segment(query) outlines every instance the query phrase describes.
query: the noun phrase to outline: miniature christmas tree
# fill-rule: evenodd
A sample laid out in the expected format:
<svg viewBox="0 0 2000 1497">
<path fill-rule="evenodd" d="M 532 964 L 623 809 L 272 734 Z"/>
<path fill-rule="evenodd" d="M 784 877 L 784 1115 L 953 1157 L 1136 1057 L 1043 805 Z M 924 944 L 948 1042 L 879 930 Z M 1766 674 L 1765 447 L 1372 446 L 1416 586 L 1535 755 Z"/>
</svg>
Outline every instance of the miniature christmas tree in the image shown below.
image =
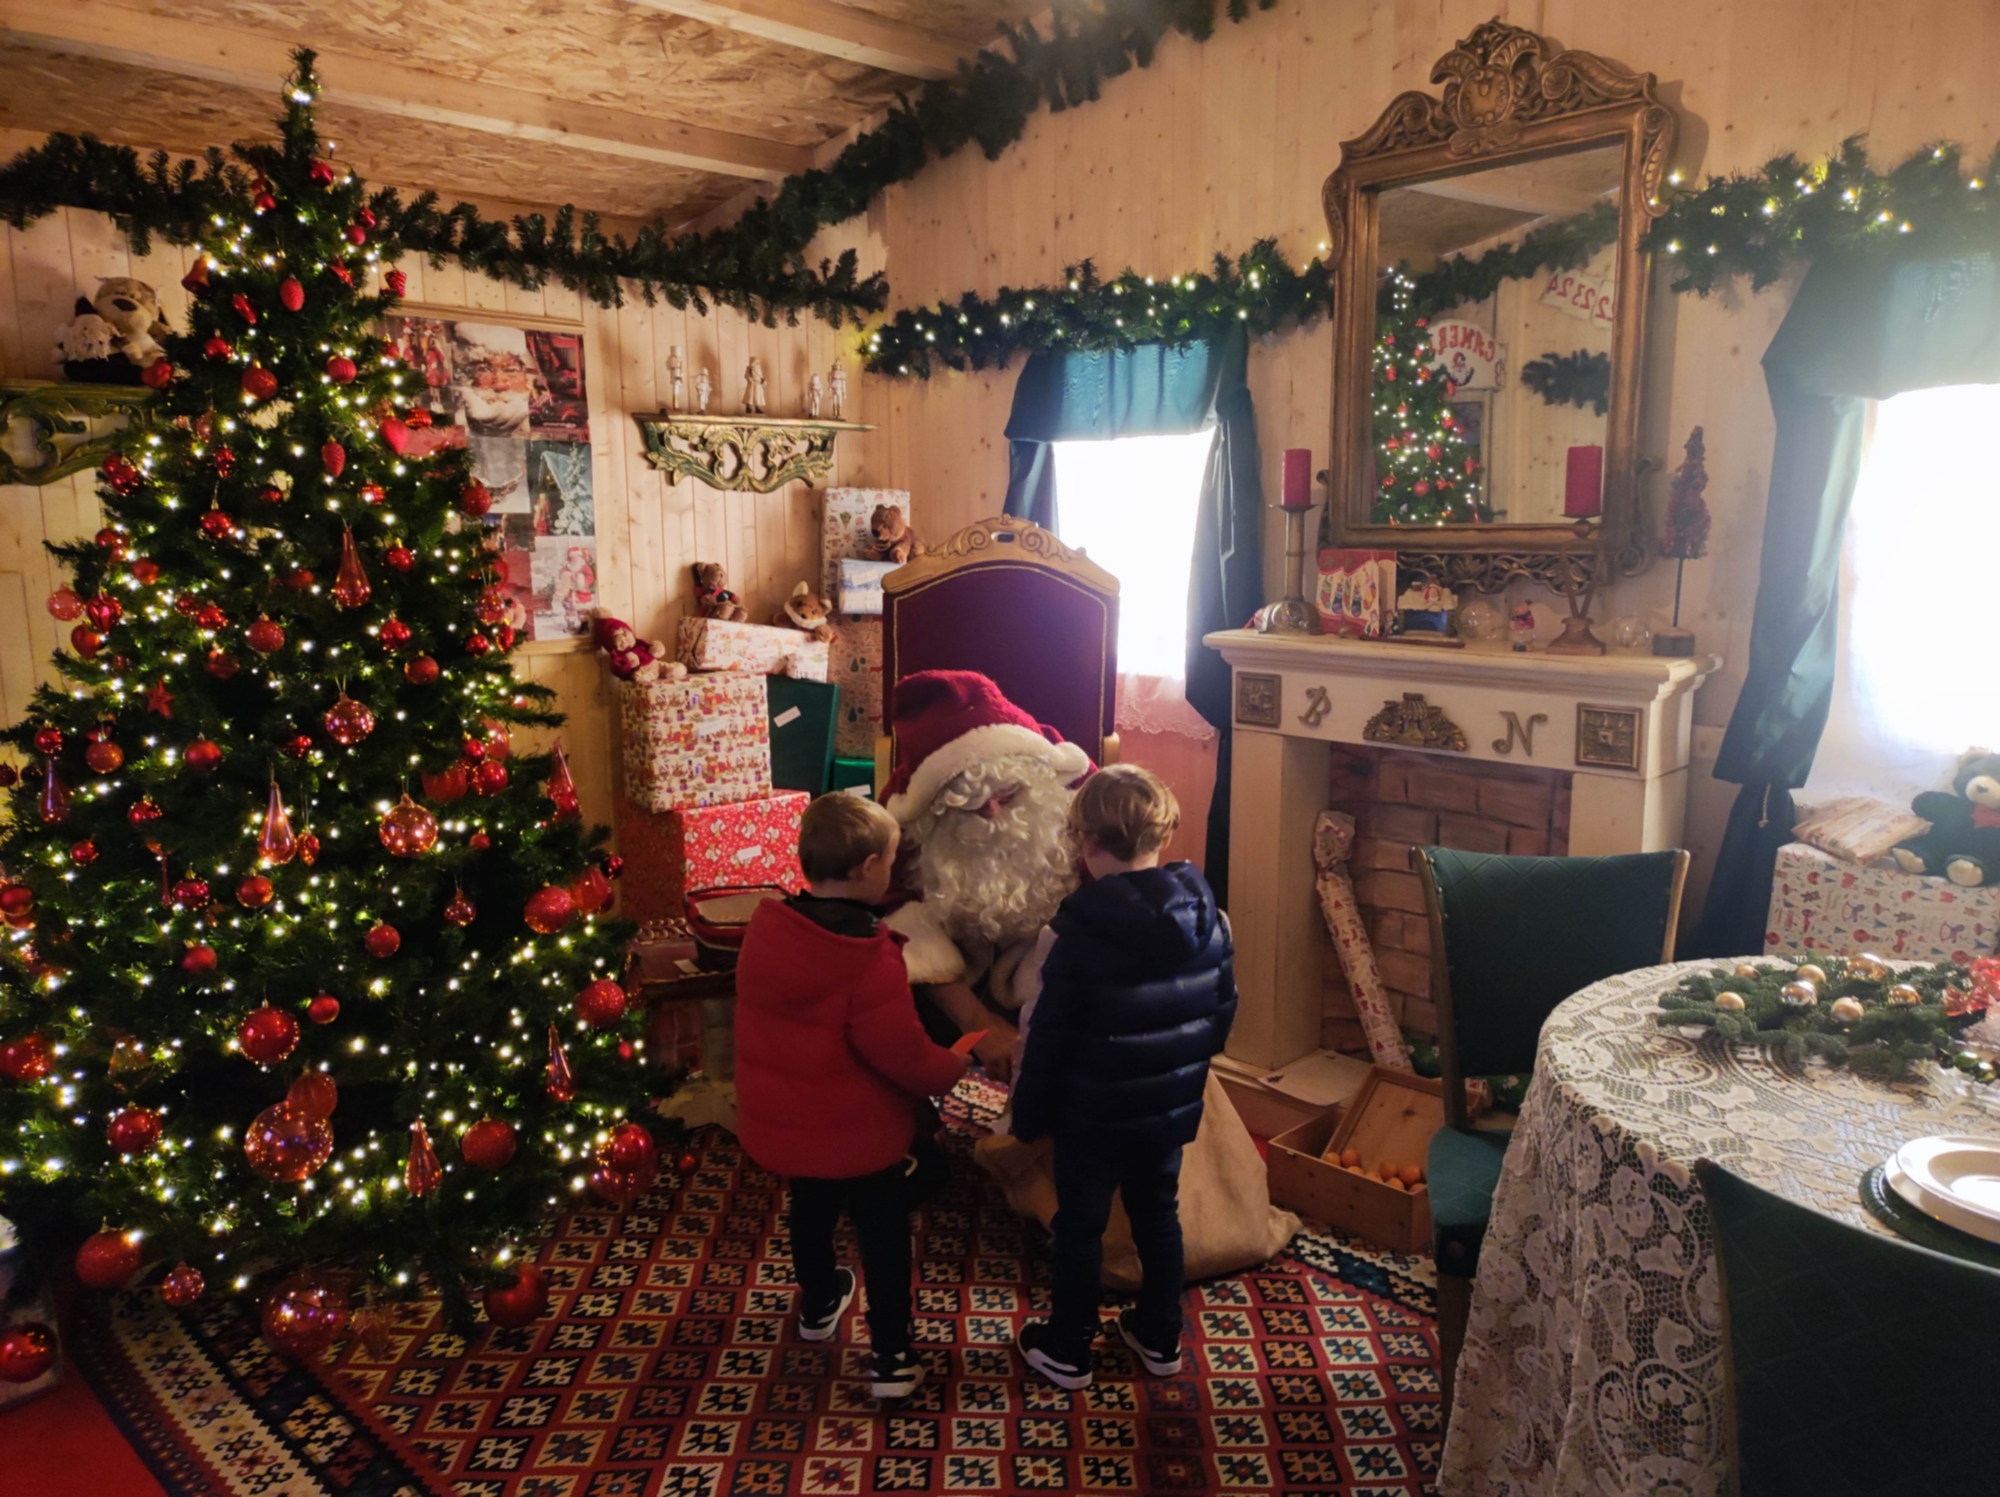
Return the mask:
<svg viewBox="0 0 2000 1497">
<path fill-rule="evenodd" d="M 1373 524 L 1426 525 L 1491 521 L 1493 514 L 1482 498 L 1481 463 L 1470 452 L 1450 402 L 1455 386 L 1433 363 L 1426 317 L 1416 315 L 1410 298 L 1416 284 L 1401 268 L 1391 273 L 1379 299 L 1371 397 L 1377 492 L 1370 519 Z"/>
<path fill-rule="evenodd" d="M 1693 632 L 1680 629 L 1679 618 L 1685 561 L 1704 557 L 1712 520 L 1704 498 L 1707 481 L 1703 428 L 1697 425 L 1686 442 L 1684 459 L 1671 479 L 1661 538 L 1661 555 L 1677 561 L 1672 626 L 1656 635 L 1656 654 L 1692 654 Z"/>
<path fill-rule="evenodd" d="M 170 340 L 154 418 L 102 467 L 103 527 L 92 542 L 53 547 L 74 578 L 48 605 L 73 627 L 61 678 L 5 736 L 30 761 L 0 841 L 0 908 L 13 932 L 0 965 L 0 1195 L 9 1215 L 103 1228 L 77 1256 L 86 1284 L 117 1283 L 143 1260 L 176 1265 L 162 1289 L 174 1304 L 299 1261 L 412 1288 L 421 1272 L 463 1313 L 462 1284 L 511 1280 L 507 1246 L 585 1182 L 626 1199 L 652 1168 L 653 1141 L 628 1115 L 646 1103 L 636 1017 L 616 984 L 625 930 L 602 916 L 615 866 L 579 826 L 575 788 L 560 757 L 510 753 L 510 727 L 558 725 L 545 689 L 517 683 L 506 659 L 513 643 L 479 518 L 492 503 L 461 450 L 431 449 L 414 377 L 395 366 L 373 328 L 403 293 L 395 243 L 378 235 L 359 180 L 324 159 L 314 127 L 312 54 L 300 52 L 277 145 L 237 148 L 247 165 L 197 248 L 189 331 Z M 309 1284 L 283 1302 L 303 1315 L 327 1287 Z"/>
</svg>

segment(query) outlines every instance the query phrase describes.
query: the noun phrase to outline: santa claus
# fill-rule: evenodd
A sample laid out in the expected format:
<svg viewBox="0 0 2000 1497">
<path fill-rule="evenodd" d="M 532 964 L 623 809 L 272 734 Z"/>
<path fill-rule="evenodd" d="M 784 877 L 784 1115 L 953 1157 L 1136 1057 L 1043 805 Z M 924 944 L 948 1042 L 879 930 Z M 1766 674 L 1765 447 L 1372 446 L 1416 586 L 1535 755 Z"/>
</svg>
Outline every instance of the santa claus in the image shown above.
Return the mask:
<svg viewBox="0 0 2000 1497">
<path fill-rule="evenodd" d="M 973 1052 L 996 1080 L 1011 1076 L 1017 1036 L 1012 1017 L 1032 991 L 1032 973 L 1023 969 L 1038 937 L 1078 881 L 1076 857 L 1066 826 L 1074 786 L 1094 767 L 1085 751 L 1010 703 L 991 679 L 974 672 L 932 671 L 905 677 L 895 688 L 890 714 L 898 757 L 882 799 L 904 828 L 903 884 L 910 897 L 887 921 L 908 938 L 904 956 L 928 1026 L 962 1033 L 987 1032 Z"/>
</svg>

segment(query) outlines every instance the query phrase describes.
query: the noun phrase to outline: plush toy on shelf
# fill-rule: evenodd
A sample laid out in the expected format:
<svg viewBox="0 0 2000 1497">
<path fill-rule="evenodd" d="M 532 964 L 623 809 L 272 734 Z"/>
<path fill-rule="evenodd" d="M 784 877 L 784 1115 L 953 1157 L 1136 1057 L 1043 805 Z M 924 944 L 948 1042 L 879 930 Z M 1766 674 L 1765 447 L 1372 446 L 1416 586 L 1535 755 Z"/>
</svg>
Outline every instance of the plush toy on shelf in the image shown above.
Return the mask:
<svg viewBox="0 0 2000 1497">
<path fill-rule="evenodd" d="M 771 620 L 775 626 L 799 629 L 818 642 L 830 642 L 836 637 L 829 621 L 831 610 L 826 601 L 814 593 L 807 582 L 801 581 L 794 589 L 783 608 Z"/>
<path fill-rule="evenodd" d="M 663 641 L 639 639 L 630 625 L 619 619 L 599 614 L 592 622 L 593 639 L 598 648 L 608 655 L 614 676 L 621 680 L 644 682 L 680 680 L 689 673 L 684 665 L 672 659 Z"/>
<path fill-rule="evenodd" d="M 738 596 L 728 589 L 728 576 L 722 564 L 713 562 L 696 562 L 692 568 L 696 589 L 697 607 L 701 617 L 724 622 L 744 622 L 748 620 L 748 611 Z"/>
<path fill-rule="evenodd" d="M 57 352 L 68 378 L 82 382 L 139 384 L 144 370 L 159 362 L 166 353 L 160 341 L 171 332 L 162 319 L 157 294 L 151 286 L 130 277 L 102 278 L 94 297 L 77 297 L 73 319 L 57 330 Z"/>
<path fill-rule="evenodd" d="M 902 509 L 897 505 L 877 504 L 869 521 L 877 560 L 892 561 L 900 565 L 908 562 L 912 556 L 923 555 L 926 549 L 921 540 L 909 526 Z"/>
<path fill-rule="evenodd" d="M 1924 791 L 1913 797 L 1912 810 L 1931 824 L 1928 832 L 1900 843 L 1891 851 L 1898 865 L 1909 874 L 1941 875 L 1960 887 L 1975 887 L 2000 882 L 2000 754 L 1978 752 L 1963 760 L 1954 778 L 1952 791 Z"/>
</svg>

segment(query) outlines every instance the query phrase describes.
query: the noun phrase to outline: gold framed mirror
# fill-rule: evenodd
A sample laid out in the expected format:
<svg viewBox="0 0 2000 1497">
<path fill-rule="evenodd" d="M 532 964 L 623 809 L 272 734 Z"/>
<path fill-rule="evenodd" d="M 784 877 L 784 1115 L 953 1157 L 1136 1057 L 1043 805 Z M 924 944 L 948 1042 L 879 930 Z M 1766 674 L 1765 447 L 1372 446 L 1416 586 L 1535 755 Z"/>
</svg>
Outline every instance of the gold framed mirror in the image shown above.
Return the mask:
<svg viewBox="0 0 2000 1497">
<path fill-rule="evenodd" d="M 1637 498 L 1639 399 L 1651 267 L 1639 241 L 1654 216 L 1678 120 L 1655 93 L 1655 79 L 1589 53 L 1557 50 L 1537 34 L 1493 20 L 1479 26 L 1433 67 L 1439 97 L 1412 90 L 1395 99 L 1367 132 L 1347 142 L 1322 194 L 1335 270 L 1334 397 L 1326 539 L 1337 546 L 1419 552 L 1452 580 L 1494 589 L 1517 576 L 1533 576 L 1567 593 L 1587 592 L 1608 556 L 1630 571 L 1642 560 Z"/>
</svg>

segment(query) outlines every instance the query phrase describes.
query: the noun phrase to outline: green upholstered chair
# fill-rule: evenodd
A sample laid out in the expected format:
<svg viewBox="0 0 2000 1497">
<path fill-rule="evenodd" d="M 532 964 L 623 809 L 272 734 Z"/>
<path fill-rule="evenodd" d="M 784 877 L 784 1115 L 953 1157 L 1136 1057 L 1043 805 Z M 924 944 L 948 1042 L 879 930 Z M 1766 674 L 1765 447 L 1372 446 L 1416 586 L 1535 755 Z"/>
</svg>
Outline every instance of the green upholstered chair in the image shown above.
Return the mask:
<svg viewBox="0 0 2000 1497">
<path fill-rule="evenodd" d="M 1986 1408 L 2000 1379 L 2000 1273 L 1794 1204 L 1707 1160 L 1696 1165 L 1714 1227 L 1721 1266 L 1727 1370 L 1732 1396 L 1732 1460 L 1741 1497 L 1844 1493 L 1915 1497 L 2000 1490 Z"/>
<path fill-rule="evenodd" d="M 1541 1026 L 1559 1002 L 1602 978 L 1671 960 L 1688 855 L 1681 850 L 1603 857 L 1523 857 L 1423 847 L 1416 850 L 1431 930 L 1432 997 L 1437 1013 L 1446 1126 L 1434 1136 L 1426 1160 L 1437 1274 L 1442 1389 L 1448 1418 L 1479 1253 L 1510 1133 L 1472 1127 L 1465 1098 L 1465 1078 L 1527 1073 L 1533 1068 Z"/>
</svg>

